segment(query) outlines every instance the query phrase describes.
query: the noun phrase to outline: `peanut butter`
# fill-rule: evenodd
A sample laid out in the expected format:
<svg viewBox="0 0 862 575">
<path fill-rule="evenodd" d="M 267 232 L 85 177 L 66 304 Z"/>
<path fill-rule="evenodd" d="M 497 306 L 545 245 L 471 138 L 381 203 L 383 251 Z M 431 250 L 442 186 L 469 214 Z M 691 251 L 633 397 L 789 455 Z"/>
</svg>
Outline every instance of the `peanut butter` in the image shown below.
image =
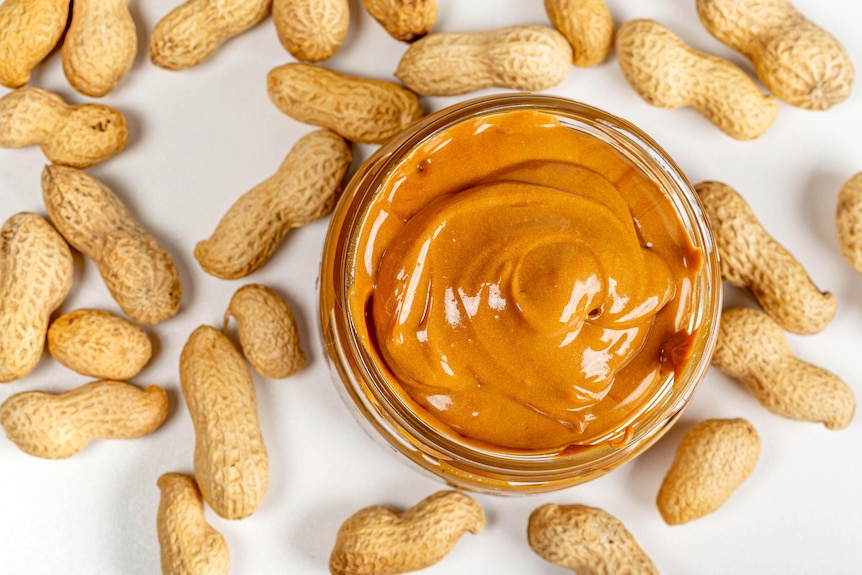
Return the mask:
<svg viewBox="0 0 862 575">
<path fill-rule="evenodd" d="M 513 450 L 552 451 L 624 438 L 627 424 L 662 387 L 673 384 L 673 373 L 687 361 L 693 335 L 687 332 L 693 284 L 702 262 L 672 204 L 650 178 L 599 138 L 564 126 L 552 115 L 531 111 L 514 111 L 468 120 L 440 132 L 409 154 L 391 171 L 363 217 L 350 311 L 360 335 L 389 371 L 397 392 L 432 424 L 477 443 Z"/>
</svg>

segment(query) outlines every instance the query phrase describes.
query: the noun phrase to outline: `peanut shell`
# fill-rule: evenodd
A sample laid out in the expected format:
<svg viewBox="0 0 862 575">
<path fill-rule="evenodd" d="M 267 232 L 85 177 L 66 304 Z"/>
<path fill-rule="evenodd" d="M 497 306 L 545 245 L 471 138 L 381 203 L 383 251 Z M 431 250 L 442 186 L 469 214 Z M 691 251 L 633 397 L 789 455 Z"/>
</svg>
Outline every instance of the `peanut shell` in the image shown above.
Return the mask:
<svg viewBox="0 0 862 575">
<path fill-rule="evenodd" d="M 862 172 L 855 175 L 845 182 L 838 194 L 835 220 L 838 239 L 841 252 L 846 261 L 858 272 L 862 274 Z"/>
<path fill-rule="evenodd" d="M 600 509 L 577 504 L 561 505 L 548 503 L 534 510 L 530 516 L 527 529 L 528 542 L 533 551 L 547 561 L 574 571 L 580 575 L 658 575 L 658 571 L 650 558 L 637 543 L 633 536 L 617 518 Z"/>
<path fill-rule="evenodd" d="M 82 171 L 57 165 L 49 165 L 44 168 L 42 175 L 43 198 L 51 220 L 70 244 L 85 255 L 92 258 L 112 296 L 126 314 L 137 323 L 156 324 L 174 316 L 179 309 L 182 292 L 178 271 L 172 256 L 134 218 L 117 196 L 99 181 Z"/>
<path fill-rule="evenodd" d="M 89 96 L 100 97 L 113 90 L 131 68 L 137 52 L 137 31 L 128 7 L 130 0 L 75 0 L 72 6 L 72 19 L 63 44 L 62 59 L 64 72 L 71 85 L 80 92 Z"/>
<path fill-rule="evenodd" d="M 241 196 L 224 215 L 209 238 L 198 243 L 194 251 L 195 258 L 207 273 L 223 279 L 234 279 L 247 276 L 264 264 L 290 229 L 308 224 L 322 217 L 331 211 L 343 187 L 353 157 L 348 142 L 329 130 L 317 130 L 304 136 L 292 147 L 275 174 Z"/>
<path fill-rule="evenodd" d="M 612 17 L 605 0 L 544 0 L 545 9 L 554 27 L 564 35 L 573 48 L 573 63 L 579 67 L 591 67 L 602 63 L 612 51 L 614 42 L 614 25 Z"/>
<path fill-rule="evenodd" d="M 387 506 L 373 506 L 362 509 L 351 516 L 339 528 L 329 564 L 331 575 L 395 575 L 423 569 L 441 561 L 465 532 L 480 533 L 485 523 L 484 513 L 478 503 L 470 497 L 457 491 L 442 491 L 431 495 L 403 513 Z"/>
<path fill-rule="evenodd" d="M 671 525 L 682 524 L 704 516 L 719 509 L 755 469 L 761 450 L 759 437 L 755 428 L 745 419 L 711 419 L 701 422 L 686 433 L 677 449 L 675 458 L 661 485 L 657 498 L 657 504 L 664 521 Z"/>
<path fill-rule="evenodd" d="M 824 110 L 847 99 L 855 79 L 854 67 L 844 46 L 830 33 L 807 18 L 788 0 L 696 0 L 697 11 L 702 23 L 710 34 L 751 61 L 759 78 L 772 94 L 791 105 L 813 110 Z"/>
<path fill-rule="evenodd" d="M 350 17 L 348 0 L 272 0 L 272 17 L 280 41 L 287 51 L 298 60 L 316 62 L 328 59 L 336 53 L 344 42 L 348 31 Z"/>
<path fill-rule="evenodd" d="M 61 316 L 52 322 L 48 330 L 47 339 L 49 352 L 57 361 L 80 374 L 96 378 L 122 380 L 130 379 L 139 373 L 150 359 L 152 352 L 152 345 L 147 335 L 141 328 L 122 318 L 109 312 L 95 309 L 79 309 Z"/>
<path fill-rule="evenodd" d="M 43 352 L 51 314 L 60 306 L 71 288 L 73 277 L 73 261 L 71 252 L 66 242 L 47 220 L 36 214 L 24 212 L 11 216 L 0 228 L 0 383 L 7 383 L 28 375 L 38 363 Z"/>
<path fill-rule="evenodd" d="M 23 451 L 34 456 L 51 459 L 68 458 L 77 453 L 94 439 L 134 439 L 150 434 L 162 425 L 167 415 L 168 399 L 163 387 L 152 385 L 142 389 L 126 382 L 102 380 L 89 383 L 67 392 L 59 394 L 34 391 L 14 394 L 0 405 L 0 423 L 9 438 Z"/>
<path fill-rule="evenodd" d="M 157 480 L 161 495 L 157 517 L 157 529 L 159 541 L 162 575 L 228 575 L 230 566 L 230 555 L 227 543 L 223 536 L 205 521 L 203 501 L 198 487 L 193 477 L 179 473 L 165 473 Z"/>
<path fill-rule="evenodd" d="M 55 164 L 80 168 L 85 168 L 110 158 L 124 149 L 128 139 L 128 125 L 124 115 L 114 108 L 99 104 L 68 105 L 60 96 L 41 88 L 25 87 L 11 92 L 0 98 L 0 148 L 18 148 L 38 144 L 47 158 Z"/>
<path fill-rule="evenodd" d="M 161 19 L 153 29 L 149 44 L 151 61 L 157 66 L 174 71 L 184 70 L 199 65 L 213 55 L 216 50 L 228 40 L 249 29 L 269 16 L 272 0 L 188 0 L 175 8 Z"/>
<path fill-rule="evenodd" d="M 733 286 L 748 290 L 763 309 L 786 330 L 799 334 L 810 334 L 820 332 L 832 321 L 837 311 L 836 297 L 831 293 L 819 291 L 799 261 L 765 231 L 748 204 L 738 192 L 726 184 L 712 181 L 699 183 L 695 187 L 708 219 L 718 248 L 722 278 Z"/>
<path fill-rule="evenodd" d="M 225 332 L 230 317 L 233 316 L 237 321 L 241 346 L 243 354 L 256 371 L 265 377 L 279 379 L 290 377 L 304 367 L 306 359 L 300 344 L 298 331 L 293 313 L 287 303 L 271 288 L 258 284 L 249 284 L 236 291 L 225 314 Z"/>
<path fill-rule="evenodd" d="M 57 44 L 65 30 L 69 12 L 70 0 L 5 0 L 0 7 L 0 84 L 10 88 L 17 88 L 29 83 L 31 71 L 48 56 Z"/>
<path fill-rule="evenodd" d="M 423 116 L 424 112 L 415 94 L 394 83 L 338 73 L 315 65 L 298 63 L 289 63 L 271 70 L 267 78 L 267 87 L 270 99 L 282 112 L 298 121 L 330 129 L 350 141 L 365 143 L 381 143 L 398 133 Z"/>
<path fill-rule="evenodd" d="M 397 40 L 410 43 L 423 37 L 430 32 L 435 25 L 438 13 L 438 0 L 363 0 L 365 8 L 376 21 L 381 24 L 388 34 Z"/>
<path fill-rule="evenodd" d="M 565 80 L 571 70 L 573 58 L 572 49 L 565 37 L 551 27 L 536 25 L 519 25 L 484 32 L 462 33 L 436 33 L 428 35 L 410 46 L 400 60 L 395 74 L 408 88 L 422 95 L 441 96 L 458 95 L 489 88 L 508 88 L 517 90 L 536 91 L 553 87 Z"/>
<path fill-rule="evenodd" d="M 685 44 L 682 39 L 658 22 L 639 18 L 623 24 L 617 32 L 616 51 L 620 67 L 627 81 L 646 102 L 657 107 L 668 108 L 692 107 L 725 133 L 738 140 L 751 140 L 762 136 L 775 122 L 779 109 L 779 101 L 769 95 L 765 95 L 741 69 L 726 60 L 694 49 Z"/>
<path fill-rule="evenodd" d="M 224 334 L 210 326 L 201 326 L 192 333 L 182 351 L 180 359 L 180 374 L 182 390 L 195 429 L 194 475 L 204 499 L 217 514 L 228 519 L 241 519 L 252 514 L 264 500 L 269 484 L 269 468 L 268 457 L 258 418 L 254 381 L 242 356 Z"/>
<path fill-rule="evenodd" d="M 803 361 L 794 356 L 786 337 L 780 326 L 766 314 L 750 308 L 731 308 L 724 311 L 721 318 L 719 334 L 712 360 L 713 365 L 729 376 L 745 384 L 761 405 L 774 414 L 788 419 L 823 423 L 828 429 L 837 430 L 847 427 L 853 418 L 856 404 L 852 389 L 836 375 L 824 369 Z"/>
</svg>

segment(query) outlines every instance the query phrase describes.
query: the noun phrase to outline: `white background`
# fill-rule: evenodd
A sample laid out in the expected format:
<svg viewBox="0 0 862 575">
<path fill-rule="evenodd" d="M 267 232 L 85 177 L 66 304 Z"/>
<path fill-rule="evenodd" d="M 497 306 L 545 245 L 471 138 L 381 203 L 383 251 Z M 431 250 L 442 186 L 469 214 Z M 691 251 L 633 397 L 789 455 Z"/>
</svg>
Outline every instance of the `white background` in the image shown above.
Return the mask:
<svg viewBox="0 0 862 575">
<path fill-rule="evenodd" d="M 389 448 L 363 434 L 333 386 L 319 340 L 315 283 L 328 219 L 290 233 L 266 266 L 242 281 L 222 281 L 204 273 L 191 255 L 196 242 L 208 236 L 226 209 L 241 194 L 272 174 L 294 142 L 311 128 L 282 115 L 267 99 L 266 72 L 293 59 L 278 42 L 271 20 L 234 39 L 198 68 L 176 73 L 157 68 L 148 60 L 147 39 L 155 23 L 174 6 L 173 0 L 132 1 L 139 37 L 139 54 L 130 75 L 103 101 L 125 112 L 132 132 L 126 151 L 88 171 L 109 185 L 143 223 L 177 258 L 186 292 L 179 315 L 148 330 L 156 344 L 154 359 L 133 382 L 167 387 L 172 403 L 167 422 L 152 435 L 134 441 L 96 441 L 70 460 L 48 461 L 26 455 L 0 434 L 0 574 L 142 574 L 160 572 L 155 520 L 159 497 L 156 479 L 167 471 L 191 472 L 194 432 L 178 386 L 178 357 L 188 335 L 200 324 L 220 325 L 229 297 L 243 283 L 262 282 L 274 287 L 295 307 L 309 361 L 306 369 L 290 380 L 272 381 L 256 376 L 260 415 L 271 463 L 271 486 L 265 503 L 251 518 L 225 522 L 207 509 L 208 520 L 228 539 L 234 574 L 325 573 L 337 526 L 353 512 L 372 503 L 407 507 L 444 486 L 395 457 Z M 859 418 L 843 431 L 828 431 L 820 425 L 782 420 L 766 411 L 738 384 L 711 370 L 680 424 L 643 457 L 592 483 L 548 495 L 511 498 L 476 496 L 488 515 L 486 529 L 478 536 L 465 535 L 443 562 L 424 571 L 429 574 L 524 573 L 549 575 L 566 571 L 543 561 L 527 547 L 525 531 L 528 514 L 543 502 L 580 503 L 602 507 L 623 520 L 663 574 L 794 573 L 852 574 L 862 572 L 862 425 Z M 840 258 L 833 220 L 838 189 L 862 164 L 862 86 L 845 102 L 826 112 L 809 112 L 784 105 L 772 130 L 754 142 L 733 141 L 692 110 L 662 110 L 647 105 L 628 87 L 613 56 L 597 68 L 573 69 L 564 83 L 548 91 L 598 106 L 638 124 L 668 150 L 693 182 L 716 178 L 731 184 L 745 196 L 768 231 L 801 260 L 820 287 L 838 295 L 839 315 L 822 334 L 790 338 L 797 355 L 839 374 L 862 396 L 862 279 Z M 753 475 L 718 512 L 684 526 L 665 526 L 654 504 L 656 493 L 682 433 L 706 417 L 747 417 L 760 432 L 763 454 Z M 406 46 L 392 39 L 352 0 L 351 29 L 343 49 L 324 66 L 340 71 L 389 80 Z M 695 47 L 729 58 L 750 72 L 752 66 L 708 35 L 697 18 L 693 0 L 608 0 L 617 25 L 636 16 L 659 19 Z M 548 23 L 541 1 L 441 1 L 436 31 L 473 31 L 513 24 Z M 39 179 L 45 160 L 38 147 L 0 151 L 0 221 L 23 209 L 44 214 Z M 862 2 L 797 0 L 798 8 L 839 37 L 862 71 Z M 0 387 L 0 400 L 26 390 L 65 391 L 89 381 L 46 357 L 29 377 Z M 119 312 L 92 263 L 77 255 L 74 287 L 62 310 L 93 306 Z M 31 84 L 55 90 L 72 103 L 90 101 L 69 88 L 57 52 L 35 72 Z M 459 98 L 423 98 L 427 111 L 438 110 Z M 727 289 L 727 302 L 752 306 L 747 296 Z M 373 148 L 359 145 L 354 169 Z"/>
</svg>

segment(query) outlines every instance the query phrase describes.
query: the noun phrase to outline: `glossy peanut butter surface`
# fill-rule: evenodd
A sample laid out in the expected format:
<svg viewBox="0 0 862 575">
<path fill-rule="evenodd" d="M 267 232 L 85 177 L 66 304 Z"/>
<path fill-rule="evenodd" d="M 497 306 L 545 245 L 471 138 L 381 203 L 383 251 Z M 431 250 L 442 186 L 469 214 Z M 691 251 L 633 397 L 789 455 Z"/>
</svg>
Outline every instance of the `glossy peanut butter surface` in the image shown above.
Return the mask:
<svg viewBox="0 0 862 575">
<path fill-rule="evenodd" d="M 535 111 L 514 111 L 464 121 L 435 135 L 402 160 L 385 180 L 363 219 L 350 310 L 361 336 L 384 365 L 397 389 L 432 424 L 479 443 L 507 449 L 547 451 L 623 438 L 628 422 L 689 357 L 691 290 L 702 261 L 667 198 L 650 179 L 600 139 L 561 125 L 555 117 Z"/>
</svg>

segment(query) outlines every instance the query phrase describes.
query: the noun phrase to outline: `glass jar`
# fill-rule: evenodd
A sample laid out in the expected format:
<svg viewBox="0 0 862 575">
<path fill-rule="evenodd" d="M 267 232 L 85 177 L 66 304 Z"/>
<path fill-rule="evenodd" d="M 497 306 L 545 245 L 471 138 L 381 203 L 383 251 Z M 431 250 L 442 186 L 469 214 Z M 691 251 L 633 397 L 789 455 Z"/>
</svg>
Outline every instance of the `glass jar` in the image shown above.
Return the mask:
<svg viewBox="0 0 862 575">
<path fill-rule="evenodd" d="M 485 493 L 510 494 L 546 492 L 579 484 L 600 476 L 634 458 L 659 439 L 680 416 L 707 370 L 717 335 L 721 304 L 721 280 L 715 243 L 695 191 L 677 166 L 653 140 L 631 124 L 600 110 L 562 98 L 529 94 L 506 94 L 467 101 L 427 116 L 379 148 L 353 176 L 334 211 L 324 248 L 320 281 L 320 315 L 325 349 L 342 395 L 366 428 L 412 462 L 455 486 Z M 599 139 L 652 181 L 672 205 L 693 246 L 702 253 L 703 262 L 695 279 L 685 329 L 692 335 L 689 360 L 637 410 L 613 438 L 587 447 L 549 451 L 511 450 L 473 441 L 430 421 L 393 386 L 393 376 L 366 337 L 360 337 L 349 301 L 355 282 L 355 270 L 363 263 L 359 248 L 361 233 L 374 223 L 367 221 L 369 206 L 395 166 L 412 151 L 451 126 L 490 115 L 519 110 L 539 111 L 555 117 L 564 127 Z"/>
</svg>

